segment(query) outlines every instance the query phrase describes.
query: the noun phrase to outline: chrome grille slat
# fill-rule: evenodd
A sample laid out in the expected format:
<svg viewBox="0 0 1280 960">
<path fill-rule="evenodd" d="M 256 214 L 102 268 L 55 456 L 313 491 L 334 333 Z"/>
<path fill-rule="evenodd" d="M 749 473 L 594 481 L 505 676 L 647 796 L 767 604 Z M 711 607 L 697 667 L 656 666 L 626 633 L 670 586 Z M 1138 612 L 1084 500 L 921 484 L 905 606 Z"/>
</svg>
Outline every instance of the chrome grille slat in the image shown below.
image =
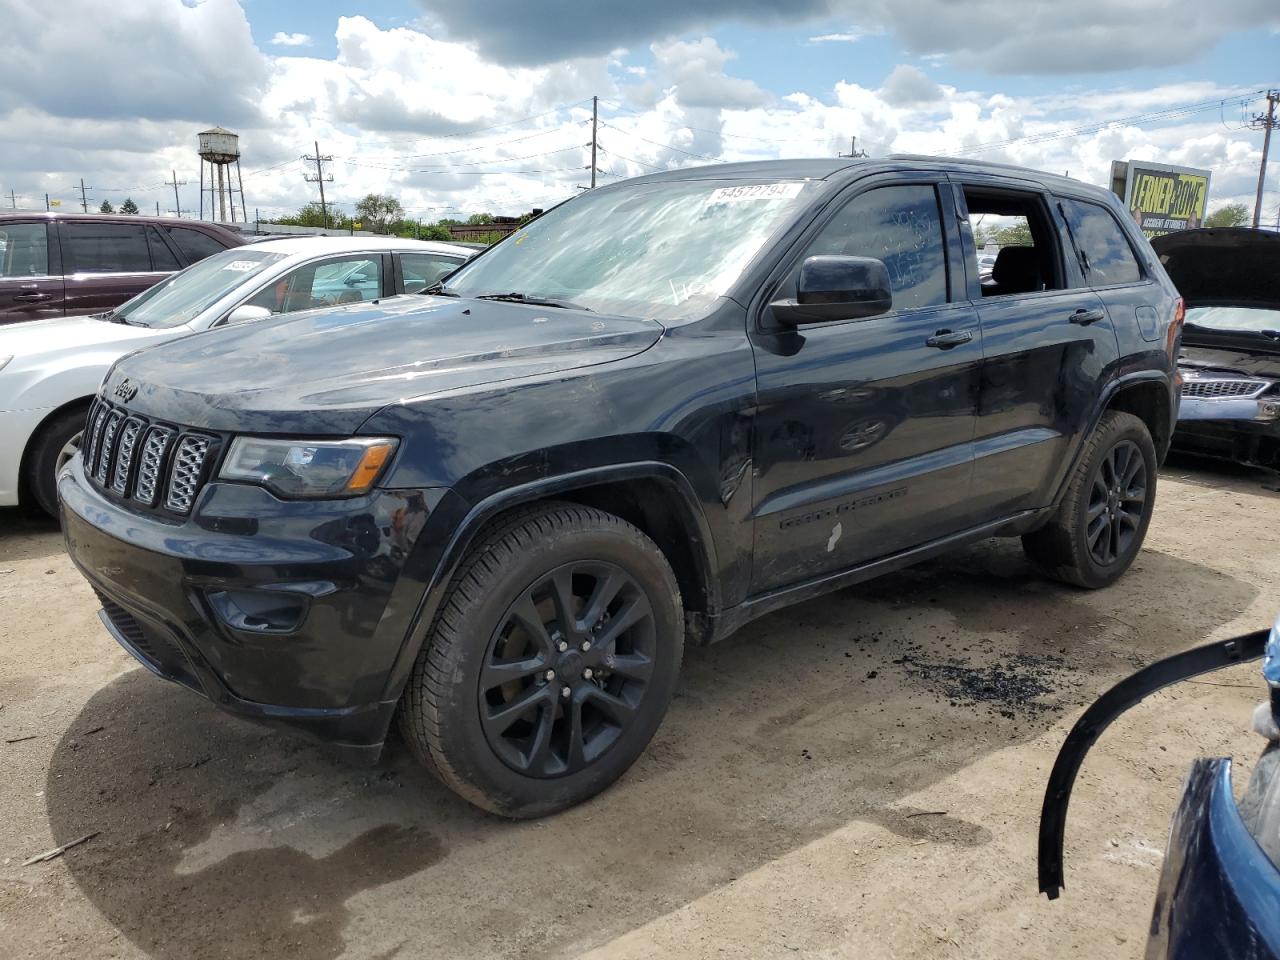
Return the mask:
<svg viewBox="0 0 1280 960">
<path fill-rule="evenodd" d="M 82 446 L 86 449 L 87 453 L 84 459 L 85 473 L 92 475 L 99 447 L 99 443 L 108 410 L 108 405 L 101 401 L 92 413 L 92 420 L 88 430 L 87 442 L 82 442 Z"/>
<path fill-rule="evenodd" d="M 111 461 L 115 448 L 115 441 L 118 430 L 124 418 L 124 414 L 117 410 L 107 412 L 94 467 L 94 477 L 101 485 L 106 483 L 111 465 Z"/>
<path fill-rule="evenodd" d="M 160 486 L 166 455 L 176 432 L 169 428 L 154 426 L 147 432 L 143 445 L 133 499 L 148 506 L 154 506 Z"/>
<path fill-rule="evenodd" d="M 184 514 L 190 511 L 201 477 L 203 465 L 213 439 L 196 434 L 184 434 L 179 441 L 174 457 L 165 504 L 167 508 Z"/>
<path fill-rule="evenodd" d="M 122 495 L 126 494 L 129 477 L 138 438 L 142 431 L 144 425 L 142 421 L 131 416 L 125 422 L 121 430 L 117 455 L 113 472 L 112 489 L 117 493 Z"/>
<path fill-rule="evenodd" d="M 1189 378 L 1184 381 L 1181 392 L 1182 397 L 1201 399 L 1255 399 L 1267 390 L 1271 383 L 1265 380 L 1234 378 L 1213 379 L 1205 378 Z"/>
</svg>

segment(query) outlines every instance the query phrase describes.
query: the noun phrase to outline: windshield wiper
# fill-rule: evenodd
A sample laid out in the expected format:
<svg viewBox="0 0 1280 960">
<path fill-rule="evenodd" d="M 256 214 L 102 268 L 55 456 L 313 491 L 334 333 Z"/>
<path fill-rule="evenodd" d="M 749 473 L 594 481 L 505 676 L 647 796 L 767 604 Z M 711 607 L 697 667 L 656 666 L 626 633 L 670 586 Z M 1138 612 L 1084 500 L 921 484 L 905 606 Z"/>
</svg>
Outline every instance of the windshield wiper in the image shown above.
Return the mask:
<svg viewBox="0 0 1280 960">
<path fill-rule="evenodd" d="M 430 295 L 450 297 L 457 297 L 460 295 L 455 292 L 447 290 L 442 281 L 438 281 L 421 291 L 421 295 Z"/>
<path fill-rule="evenodd" d="M 518 292 L 511 292 L 507 293 L 492 293 L 475 295 L 474 299 L 490 300 L 523 303 L 529 305 L 578 310 L 586 312 L 594 312 L 588 307 L 565 299 L 541 297 Z"/>
</svg>

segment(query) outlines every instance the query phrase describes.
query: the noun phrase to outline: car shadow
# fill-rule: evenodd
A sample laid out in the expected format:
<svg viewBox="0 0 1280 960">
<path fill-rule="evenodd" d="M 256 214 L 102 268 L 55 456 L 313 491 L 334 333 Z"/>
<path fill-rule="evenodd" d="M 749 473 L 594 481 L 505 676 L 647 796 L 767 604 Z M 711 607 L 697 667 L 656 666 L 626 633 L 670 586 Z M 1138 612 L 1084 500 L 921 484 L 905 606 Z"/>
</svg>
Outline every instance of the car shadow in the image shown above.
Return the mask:
<svg viewBox="0 0 1280 960">
<path fill-rule="evenodd" d="M 0 508 L 0 563 L 39 559 L 63 553 L 64 549 L 58 521 L 34 510 L 19 507 L 15 508 Z"/>
<path fill-rule="evenodd" d="M 988 541 L 958 554 L 769 616 L 712 648 L 690 649 L 672 711 L 645 755 L 618 785 L 588 803 L 545 821 L 515 823 L 478 812 L 433 780 L 394 738 L 376 769 L 346 767 L 319 747 L 222 715 L 194 694 L 134 669 L 92 696 L 58 744 L 49 769 L 45 800 L 56 844 L 97 832 L 93 840 L 67 853 L 65 865 L 86 898 L 138 948 L 160 958 L 395 956 L 521 956 L 587 949 L 680 907 L 854 820 L 868 821 L 904 838 L 973 847 L 991 842 L 987 828 L 913 804 L 913 795 L 991 752 L 1032 739 L 1141 663 L 1186 647 L 1237 616 L 1258 588 L 1191 562 L 1148 550 L 1131 573 L 1111 590 L 1088 594 L 1046 583 L 1028 570 L 1015 541 Z M 1182 582 L 1199 585 L 1184 607 L 1150 608 L 1140 600 Z"/>
</svg>

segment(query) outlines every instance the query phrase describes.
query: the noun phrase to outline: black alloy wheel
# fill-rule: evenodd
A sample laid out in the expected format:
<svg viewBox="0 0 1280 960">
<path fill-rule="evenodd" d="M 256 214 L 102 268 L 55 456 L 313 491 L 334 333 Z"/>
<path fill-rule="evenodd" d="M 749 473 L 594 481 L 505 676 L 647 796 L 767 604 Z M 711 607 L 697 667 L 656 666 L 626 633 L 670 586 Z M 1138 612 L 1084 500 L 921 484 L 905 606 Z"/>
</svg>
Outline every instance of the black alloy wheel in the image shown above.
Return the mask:
<svg viewBox="0 0 1280 960">
<path fill-rule="evenodd" d="M 614 564 L 589 561 L 562 565 L 539 580 L 512 603 L 490 641 L 479 684 L 481 719 L 489 744 L 506 765 L 528 776 L 553 777 L 574 773 L 599 759 L 630 727 L 654 669 L 655 626 L 653 612 L 644 593 L 627 573 Z"/>
<path fill-rule="evenodd" d="M 1135 442 L 1124 440 L 1114 446 L 1101 460 L 1094 475 L 1087 512 L 1087 542 L 1091 556 L 1099 565 L 1109 565 L 1128 553 L 1146 512 L 1147 490 L 1147 468 L 1142 454 Z"/>
</svg>

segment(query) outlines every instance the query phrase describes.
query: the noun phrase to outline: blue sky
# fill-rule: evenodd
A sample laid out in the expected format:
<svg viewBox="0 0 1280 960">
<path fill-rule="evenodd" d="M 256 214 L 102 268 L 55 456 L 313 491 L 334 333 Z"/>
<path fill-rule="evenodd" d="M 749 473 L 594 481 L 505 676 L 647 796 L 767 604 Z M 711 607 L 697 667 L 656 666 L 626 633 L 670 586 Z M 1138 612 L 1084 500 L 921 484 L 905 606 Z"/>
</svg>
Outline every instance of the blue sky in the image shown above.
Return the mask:
<svg viewBox="0 0 1280 960">
<path fill-rule="evenodd" d="M 1260 109 L 1259 90 L 1280 85 L 1280 4 L 1272 0 L 1072 0 L 912 0 L 789 0 L 783 17 L 775 0 L 485 0 L 484 4 L 409 0 L 316 0 L 306 5 L 260 0 L 60 0 L 67 29 L 51 32 L 39 7 L 19 4 L 6 14 L 7 56 L 0 59 L 0 115 L 9 148 L 0 157 L 0 190 L 33 199 L 64 194 L 82 175 L 109 200 L 170 203 L 162 184 L 172 170 L 195 182 L 194 133 L 216 122 L 241 132 L 247 195 L 265 213 L 290 211 L 313 198 L 299 158 L 317 141 L 334 156 L 332 198 L 348 205 L 368 191 L 392 193 L 423 218 L 486 209 L 507 213 L 570 195 L 585 179 L 586 108 L 593 93 L 603 98 L 606 180 L 697 162 L 836 153 L 855 135 L 866 150 L 969 155 L 1061 171 L 1101 184 L 1113 159 L 1157 160 L 1214 170 L 1211 204 L 1251 199 L 1262 137 L 1240 126 L 1241 111 Z M 1280 209 L 1279 168 L 1265 206 Z M 1159 118 L 1150 114 L 1190 104 L 1208 104 Z"/>
</svg>

